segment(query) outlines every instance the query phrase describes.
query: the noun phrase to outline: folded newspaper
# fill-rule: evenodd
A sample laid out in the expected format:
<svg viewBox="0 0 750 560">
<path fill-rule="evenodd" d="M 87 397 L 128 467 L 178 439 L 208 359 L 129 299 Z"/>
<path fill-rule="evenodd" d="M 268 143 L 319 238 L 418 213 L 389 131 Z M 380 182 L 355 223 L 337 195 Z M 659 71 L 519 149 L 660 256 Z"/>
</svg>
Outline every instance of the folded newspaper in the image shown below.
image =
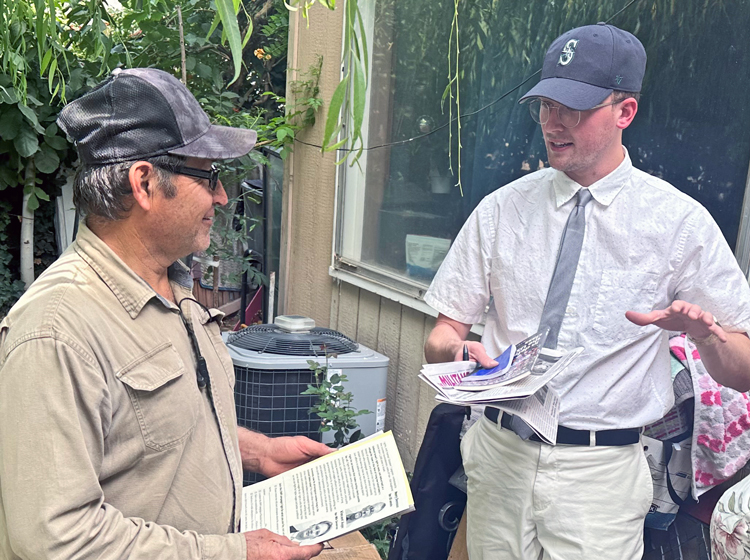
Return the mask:
<svg viewBox="0 0 750 560">
<path fill-rule="evenodd" d="M 264 528 L 303 544 L 313 544 L 329 540 L 359 529 L 382 519 L 414 510 L 414 503 L 407 477 L 392 432 L 381 432 L 347 446 L 337 451 L 269 479 L 244 488 L 241 527 L 242 532 Z"/>
<path fill-rule="evenodd" d="M 457 389 L 463 378 L 473 373 L 477 364 L 471 361 L 449 362 L 423 365 L 419 377 L 437 391 L 436 400 L 459 405 L 487 405 L 518 416 L 528 424 L 541 439 L 551 444 L 555 444 L 556 440 L 559 412 L 559 395 L 546 384 L 568 367 L 573 360 L 583 352 L 584 348 L 578 347 L 567 353 L 561 354 L 542 350 L 535 362 L 530 364 L 531 373 L 511 383 L 481 391 L 470 392 Z"/>
<path fill-rule="evenodd" d="M 480 369 L 462 379 L 456 389 L 468 391 L 481 391 L 510 384 L 519 381 L 532 373 L 532 368 L 535 364 L 548 334 L 549 328 L 545 326 L 542 330 L 516 345 L 512 345 L 508 348 L 514 348 L 512 362 L 505 371 L 495 372 L 496 368 L 486 369 Z M 500 362 L 505 352 L 495 360 Z"/>
</svg>

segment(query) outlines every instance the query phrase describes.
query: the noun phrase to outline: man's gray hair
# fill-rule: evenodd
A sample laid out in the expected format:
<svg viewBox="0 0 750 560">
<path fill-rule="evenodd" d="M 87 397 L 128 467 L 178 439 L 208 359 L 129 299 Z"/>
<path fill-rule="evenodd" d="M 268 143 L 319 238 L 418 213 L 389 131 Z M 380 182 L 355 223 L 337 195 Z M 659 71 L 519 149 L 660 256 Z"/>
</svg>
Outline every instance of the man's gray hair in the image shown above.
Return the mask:
<svg viewBox="0 0 750 560">
<path fill-rule="evenodd" d="M 79 212 L 84 216 L 111 221 L 121 220 L 127 216 L 133 204 L 132 191 L 129 180 L 129 170 L 136 161 L 99 165 L 83 164 L 75 175 L 73 189 L 74 203 Z M 167 199 L 175 196 L 176 190 L 169 176 L 184 164 L 186 158 L 181 156 L 163 155 L 137 161 L 146 161 L 153 165 L 158 184 Z"/>
</svg>

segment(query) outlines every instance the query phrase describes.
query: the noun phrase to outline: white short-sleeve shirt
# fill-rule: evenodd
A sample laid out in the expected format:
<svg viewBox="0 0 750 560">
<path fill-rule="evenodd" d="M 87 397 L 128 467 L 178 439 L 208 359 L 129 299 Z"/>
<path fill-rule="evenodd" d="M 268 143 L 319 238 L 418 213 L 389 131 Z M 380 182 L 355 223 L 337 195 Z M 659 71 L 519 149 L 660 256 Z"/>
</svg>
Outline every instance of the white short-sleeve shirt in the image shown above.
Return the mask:
<svg viewBox="0 0 750 560">
<path fill-rule="evenodd" d="M 697 304 L 715 315 L 726 331 L 750 332 L 750 288 L 717 224 L 700 204 L 666 182 L 634 168 L 627 153 L 619 168 L 589 187 L 594 199 L 586 207 L 586 232 L 577 270 L 557 344 L 563 350 L 583 345 L 585 352 L 550 384 L 561 396 L 560 424 L 571 428 L 594 430 L 639 427 L 660 419 L 673 405 L 667 333 L 655 326 L 640 327 L 625 319 L 626 310 L 645 312 L 665 308 L 676 298 Z M 489 303 L 482 342 L 493 357 L 537 331 L 559 248 L 561 235 L 581 185 L 555 169 L 543 169 L 513 182 L 485 197 L 465 223 L 425 296 L 425 301 L 440 313 L 468 325 L 480 321 Z"/>
</svg>

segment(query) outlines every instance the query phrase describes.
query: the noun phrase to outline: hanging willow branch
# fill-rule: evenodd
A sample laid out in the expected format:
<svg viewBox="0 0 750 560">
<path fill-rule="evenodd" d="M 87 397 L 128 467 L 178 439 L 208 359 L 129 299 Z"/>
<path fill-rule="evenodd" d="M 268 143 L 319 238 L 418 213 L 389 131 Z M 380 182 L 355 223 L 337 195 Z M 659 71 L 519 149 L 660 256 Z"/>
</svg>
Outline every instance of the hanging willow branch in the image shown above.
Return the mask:
<svg viewBox="0 0 750 560">
<path fill-rule="evenodd" d="M 457 175 L 457 184 L 463 197 L 461 175 L 461 153 L 462 149 L 461 134 L 460 74 L 460 66 L 459 62 L 460 52 L 459 29 L 459 14 L 458 9 L 460 0 L 454 0 L 454 9 L 448 46 L 448 83 L 442 97 L 441 105 L 448 96 L 449 101 L 449 123 L 453 123 L 453 108 L 455 103 L 456 115 L 457 157 L 457 167 L 455 173 L 453 167 L 452 149 L 453 141 L 453 125 L 449 125 L 449 145 L 448 149 L 449 159 L 449 169 L 453 175 Z M 455 98 L 452 92 L 455 83 Z M 451 49 L 455 41 L 455 50 Z"/>
<path fill-rule="evenodd" d="M 344 33 L 342 60 L 344 73 L 340 82 L 335 89 L 329 105 L 324 131 L 322 152 L 334 151 L 344 146 L 350 146 L 346 153 L 355 153 L 350 164 L 355 165 L 364 150 L 364 139 L 362 135 L 362 126 L 364 121 L 367 81 L 369 74 L 369 57 L 367 41 L 364 25 L 357 0 L 345 0 Z M 317 1 L 330 10 L 335 10 L 335 0 L 290 0 L 284 4 L 292 11 L 300 10 L 303 17 L 308 21 L 308 11 Z M 345 122 L 351 122 L 351 132 L 341 138 Z M 341 163 L 346 160 L 346 156 L 336 163 Z"/>
</svg>

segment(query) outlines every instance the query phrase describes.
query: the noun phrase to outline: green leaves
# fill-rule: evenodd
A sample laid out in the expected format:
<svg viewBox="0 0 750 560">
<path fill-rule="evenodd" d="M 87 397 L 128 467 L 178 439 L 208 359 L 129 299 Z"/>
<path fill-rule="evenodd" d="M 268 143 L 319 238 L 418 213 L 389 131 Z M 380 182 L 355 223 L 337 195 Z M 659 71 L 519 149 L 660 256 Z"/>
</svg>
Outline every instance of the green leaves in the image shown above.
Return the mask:
<svg viewBox="0 0 750 560">
<path fill-rule="evenodd" d="M 352 136 L 355 142 L 359 138 L 360 146 L 351 165 L 354 165 L 361 154 L 363 150 L 362 127 L 364 118 L 366 87 L 366 79 L 361 65 L 361 61 L 355 58 L 354 65 L 354 77 L 352 97 L 352 117 L 354 128 Z"/>
<path fill-rule="evenodd" d="M 24 0 L 10 3 L 0 1 L 0 14 L 4 24 L 0 29 L 0 153 L 3 159 L 0 174 L 7 170 L 8 177 L 0 177 L 0 189 L 19 184 L 18 174 L 22 173 L 29 159 L 34 158 L 34 169 L 40 174 L 54 174 L 71 147 L 54 123 L 66 95 L 71 98 L 96 85 L 115 67 L 150 66 L 176 72 L 180 65 L 179 30 L 174 2 L 167 0 L 120 0 L 121 7 L 113 11 L 105 0 Z M 314 121 L 317 93 L 306 95 L 305 116 L 286 120 L 284 101 L 259 99 L 263 90 L 282 91 L 288 30 L 288 12 L 278 4 L 256 3 L 234 0 L 181 0 L 185 38 L 188 87 L 207 103 L 203 105 L 215 123 L 259 129 L 264 143 L 281 149 L 284 156 L 290 152 L 299 130 Z M 206 35 L 214 18 L 220 33 Z M 241 165 L 254 168 L 258 162 L 248 156 Z M 247 74 L 243 77 L 242 47 L 246 50 Z M 227 75 L 238 81 L 235 87 L 228 89 Z M 259 25 L 256 34 L 251 36 L 254 21 Z M 262 59 L 253 54 L 256 50 L 263 53 Z"/>
<path fill-rule="evenodd" d="M 0 114 L 0 137 L 4 140 L 12 140 L 17 136 L 23 121 L 23 114 L 14 106 L 2 107 L 2 111 Z"/>
<path fill-rule="evenodd" d="M 21 127 L 17 135 L 13 140 L 13 144 L 19 155 L 24 158 L 28 158 L 32 156 L 37 152 L 39 145 L 37 134 L 34 130 L 28 127 Z"/>
<path fill-rule="evenodd" d="M 329 104 L 323 140 L 323 152 L 335 151 L 348 143 L 351 147 L 348 152 L 355 152 L 350 165 L 356 164 L 364 149 L 364 139 L 362 133 L 366 100 L 367 81 L 369 70 L 369 57 L 365 30 L 357 0 L 347 0 L 345 5 L 344 44 L 342 59 L 345 72 L 333 94 Z M 340 133 L 344 128 L 344 121 L 351 122 L 351 135 L 337 141 Z M 319 0 L 332 10 L 336 3 Z M 337 162 L 344 162 L 346 156 Z M 304 8 L 302 16 L 307 16 Z"/>
<path fill-rule="evenodd" d="M 221 20 L 224 32 L 228 41 L 233 60 L 234 70 L 234 75 L 230 85 L 236 81 L 240 74 L 242 62 L 242 42 L 237 19 L 239 4 L 238 0 L 236 6 L 233 0 L 214 0 L 218 15 Z"/>
<path fill-rule="evenodd" d="M 36 113 L 29 107 L 24 104 L 19 102 L 17 105 L 17 107 L 36 132 L 40 134 L 44 134 L 45 130 L 41 126 L 37 117 Z"/>
<path fill-rule="evenodd" d="M 15 104 L 18 100 L 15 88 L 11 87 L 7 87 L 0 86 L 0 103 Z"/>
<path fill-rule="evenodd" d="M 339 118 L 349 82 L 349 76 L 346 74 L 336 88 L 329 104 L 324 132 L 323 147 L 324 152 L 332 151 L 345 144 L 348 139 L 347 137 L 334 144 L 333 143 L 336 139 L 342 127 L 339 123 Z"/>
<path fill-rule="evenodd" d="M 44 141 L 49 147 L 53 149 L 58 151 L 62 151 L 67 149 L 69 145 L 67 141 L 63 138 L 59 136 L 45 136 Z"/>
<path fill-rule="evenodd" d="M 276 129 L 276 136 L 279 141 L 282 142 L 288 137 L 292 139 L 294 138 L 294 131 L 291 127 L 287 126 L 282 126 Z"/>
<path fill-rule="evenodd" d="M 308 360 L 308 365 L 315 374 L 316 385 L 309 385 L 302 395 L 318 395 L 319 402 L 310 409 L 310 414 L 316 414 L 322 421 L 319 429 L 321 433 L 334 431 L 334 441 L 332 447 L 341 447 L 358 440 L 362 437 L 356 417 L 365 414 L 372 414 L 367 410 L 356 410 L 351 405 L 353 394 L 345 390 L 345 383 L 349 380 L 345 374 L 333 373 L 328 377 L 328 365 L 322 366 L 314 360 Z M 329 355 L 325 355 L 328 361 Z"/>
<path fill-rule="evenodd" d="M 12 260 L 12 256 L 7 242 L 8 238 L 7 232 L 11 221 L 10 213 L 12 209 L 11 204 L 6 201 L 0 201 L 0 317 L 3 317 L 24 291 L 24 284 L 16 278 L 8 265 Z"/>
<path fill-rule="evenodd" d="M 5 88 L 5 103 L 0 103 L 0 153 L 5 154 L 8 159 L 0 167 L 0 190 L 20 184 L 19 172 L 27 165 L 23 160 L 32 159 L 37 172 L 47 174 L 55 173 L 60 166 L 61 156 L 67 153 L 69 145 L 66 139 L 59 135 L 59 129 L 55 123 L 56 109 L 50 106 L 49 102 L 43 103 L 29 92 L 26 97 L 27 104 L 17 100 L 10 104 L 15 97 L 13 88 Z M 35 187 L 36 191 L 32 192 L 30 207 L 37 207 L 39 199 L 45 200 L 47 196 L 41 188 Z M 0 81 L 4 77 L 0 73 Z M 46 129 L 41 123 L 47 124 Z"/>
<path fill-rule="evenodd" d="M 49 201 L 50 200 L 49 196 L 40 188 L 35 186 L 31 186 L 32 187 L 23 189 L 25 194 L 30 193 L 27 204 L 29 210 L 34 211 L 38 210 L 39 204 L 39 200 Z"/>
<path fill-rule="evenodd" d="M 54 173 L 59 166 L 60 160 L 54 149 L 47 144 L 42 144 L 38 153 L 35 155 L 35 164 L 38 171 L 42 173 Z"/>
<path fill-rule="evenodd" d="M 8 187 L 14 187 L 19 184 L 19 178 L 18 173 L 14 171 L 7 166 L 0 166 L 0 190 L 3 190 Z"/>
<path fill-rule="evenodd" d="M 284 0 L 284 4 L 288 10 L 293 11 L 300 10 L 303 18 L 309 23 L 308 14 L 310 8 L 315 4 L 315 0 Z M 335 10 L 335 0 L 317 0 L 322 5 L 331 10 Z"/>
</svg>

